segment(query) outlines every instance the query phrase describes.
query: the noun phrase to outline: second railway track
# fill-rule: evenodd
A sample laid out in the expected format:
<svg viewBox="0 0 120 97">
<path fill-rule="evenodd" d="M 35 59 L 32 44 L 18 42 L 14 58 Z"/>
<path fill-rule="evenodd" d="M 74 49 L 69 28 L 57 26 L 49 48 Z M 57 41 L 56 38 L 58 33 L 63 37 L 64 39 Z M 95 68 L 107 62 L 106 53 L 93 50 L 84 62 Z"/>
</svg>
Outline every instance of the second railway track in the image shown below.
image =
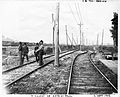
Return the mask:
<svg viewBox="0 0 120 97">
<path fill-rule="evenodd" d="M 31 74 L 41 68 L 49 64 L 54 61 L 54 57 L 55 56 L 51 57 L 51 59 L 45 61 L 44 64 L 45 65 L 40 66 L 36 63 L 33 64 L 33 63 L 20 68 L 16 69 L 13 71 L 3 74 L 3 80 L 4 84 L 3 82 L 4 86 L 4 87 L 8 87 L 13 84 L 27 76 Z M 72 53 L 76 51 L 74 50 L 75 51 L 71 51 L 60 54 L 59 58 L 60 56 L 60 58 L 64 56 Z"/>
<path fill-rule="evenodd" d="M 22 65 L 20 65 L 7 69 L 3 71 L 2 70 L 2 74 L 7 73 L 14 70 L 25 66 L 36 62 L 35 60 L 33 61 L 27 62 Z M 50 54 L 52 55 L 48 55 L 43 57 L 44 59 L 49 58 L 54 56 L 54 54 Z M 62 54 L 67 52 L 69 51 L 64 51 L 62 52 L 60 53 Z"/>
<path fill-rule="evenodd" d="M 76 56 L 71 67 L 69 79 L 68 84 L 67 90 L 67 94 L 109 94 L 116 93 L 118 92 L 116 88 L 115 89 L 114 85 L 111 85 L 111 82 L 107 79 L 106 79 L 104 75 L 100 73 L 98 69 L 96 69 L 94 65 L 96 64 L 92 63 L 88 54 L 86 54 L 82 55 L 84 54 Z"/>
</svg>

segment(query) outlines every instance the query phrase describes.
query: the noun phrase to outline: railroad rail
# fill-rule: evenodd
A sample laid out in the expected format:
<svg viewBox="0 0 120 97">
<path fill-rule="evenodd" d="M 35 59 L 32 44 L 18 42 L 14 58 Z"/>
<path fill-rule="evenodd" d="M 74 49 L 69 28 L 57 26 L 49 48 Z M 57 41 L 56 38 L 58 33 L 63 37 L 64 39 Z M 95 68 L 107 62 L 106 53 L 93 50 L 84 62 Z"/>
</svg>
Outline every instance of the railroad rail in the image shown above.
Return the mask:
<svg viewBox="0 0 120 97">
<path fill-rule="evenodd" d="M 82 54 L 79 54 L 75 57 L 71 66 L 70 72 L 67 89 L 67 94 L 81 94 L 85 93 L 90 94 L 107 94 L 105 93 L 109 94 L 114 93 L 112 92 L 116 93 L 118 92 L 117 88 L 111 83 L 109 79 L 107 79 L 103 73 L 96 67 L 94 62 L 92 60 L 90 56 L 90 54 L 86 53 Z"/>
<path fill-rule="evenodd" d="M 39 69 L 40 69 L 48 65 L 53 62 L 54 62 L 54 57 L 53 59 L 46 63 L 41 66 L 38 66 L 32 70 L 30 70 L 30 71 L 26 73 L 21 76 L 17 77 L 17 79 L 12 79 L 9 83 L 9 80 L 5 86 L 4 85 L 5 88 L 10 86 L 15 83 L 26 77 L 35 72 Z M 79 50 L 73 50 L 75 51 L 66 52 L 64 55 L 64 53 L 59 56 L 59 58 L 61 58 L 65 56 L 73 53 Z"/>
<path fill-rule="evenodd" d="M 105 79 L 114 89 L 118 92 L 117 88 L 115 86 L 103 73 L 95 64 L 91 57 L 91 54 L 93 53 L 89 54 L 89 59 L 92 64 L 96 69 Z"/>
<path fill-rule="evenodd" d="M 74 59 L 70 69 L 70 74 L 68 82 L 67 93 L 68 95 L 70 91 L 71 78 L 72 76 L 73 66 L 75 63 L 76 58 L 81 55 L 86 53 L 88 52 L 83 52 L 85 53 L 81 53 L 77 55 Z"/>
<path fill-rule="evenodd" d="M 30 61 L 32 62 L 28 62 L 22 65 L 19 65 L 9 69 L 3 71 L 2 74 L 4 74 L 14 70 L 27 65 L 37 62 L 35 61 Z M 51 57 L 55 55 L 53 54 L 43 57 L 43 59 L 46 59 Z M 67 52 L 69 51 L 64 51 L 59 54 L 62 54 Z"/>
</svg>

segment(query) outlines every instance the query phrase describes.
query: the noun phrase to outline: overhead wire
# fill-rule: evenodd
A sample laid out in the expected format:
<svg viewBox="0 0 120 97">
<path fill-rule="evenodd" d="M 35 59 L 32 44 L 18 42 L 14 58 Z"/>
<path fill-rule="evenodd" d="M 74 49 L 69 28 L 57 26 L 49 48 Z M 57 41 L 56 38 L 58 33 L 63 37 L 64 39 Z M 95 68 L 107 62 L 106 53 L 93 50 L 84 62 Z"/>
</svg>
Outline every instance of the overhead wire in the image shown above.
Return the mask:
<svg viewBox="0 0 120 97">
<path fill-rule="evenodd" d="M 80 24 L 84 24 L 83 23 L 82 17 L 79 4 L 77 1 L 77 7 L 76 8 L 78 8 L 79 13 L 78 11 L 79 15 L 77 16 L 79 16 Z M 84 42 L 84 36 L 82 31 L 82 35 L 81 37 L 83 44 Z M 76 2 L 75 5 L 76 7 Z M 77 10 L 78 9 L 76 9 L 76 10 Z"/>
<path fill-rule="evenodd" d="M 73 16 L 77 24 L 78 24 L 77 20 L 71 7 L 69 3 L 68 4 L 68 5 Z"/>
<path fill-rule="evenodd" d="M 78 2 L 77 4 L 75 2 L 75 7 L 77 14 L 77 16 L 79 20 L 78 22 L 73 11 L 69 3 L 68 4 L 68 5 L 72 14 L 74 18 L 76 23 L 79 24 L 81 22 L 83 22 L 82 19 L 80 8 Z M 76 40 L 73 40 L 75 44 L 78 44 L 74 41 Z M 70 41 L 70 37 L 67 35 L 69 39 Z M 77 5 L 78 3 L 78 6 Z M 72 42 L 72 41 L 71 40 L 71 42 Z"/>
<path fill-rule="evenodd" d="M 79 21 L 80 22 L 81 21 L 80 16 L 78 10 L 76 3 L 75 1 L 75 6 L 77 14 Z"/>
<path fill-rule="evenodd" d="M 74 38 L 73 39 L 73 40 L 75 44 L 76 46 L 77 44 Z"/>
<path fill-rule="evenodd" d="M 72 41 L 67 33 L 67 36 L 72 46 Z"/>
<path fill-rule="evenodd" d="M 81 19 L 82 24 L 83 22 L 83 21 L 80 8 L 79 3 L 77 3 L 79 12 Z"/>
</svg>

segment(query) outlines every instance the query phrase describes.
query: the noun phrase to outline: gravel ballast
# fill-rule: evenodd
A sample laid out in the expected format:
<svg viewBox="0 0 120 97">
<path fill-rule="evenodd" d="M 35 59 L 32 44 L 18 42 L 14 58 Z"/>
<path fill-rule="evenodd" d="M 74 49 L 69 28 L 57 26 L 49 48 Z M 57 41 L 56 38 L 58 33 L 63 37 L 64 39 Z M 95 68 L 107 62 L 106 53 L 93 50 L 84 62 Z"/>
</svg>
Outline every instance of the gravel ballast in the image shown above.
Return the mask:
<svg viewBox="0 0 120 97">
<path fill-rule="evenodd" d="M 76 53 L 68 55 L 62 58 L 60 58 L 59 63 L 59 68 L 58 66 L 54 66 L 54 64 L 52 63 L 45 67 L 41 69 L 36 72 L 25 78 L 8 88 L 8 93 L 13 94 L 66 94 L 68 80 L 70 67 L 74 58 L 79 52 L 76 52 Z"/>
</svg>

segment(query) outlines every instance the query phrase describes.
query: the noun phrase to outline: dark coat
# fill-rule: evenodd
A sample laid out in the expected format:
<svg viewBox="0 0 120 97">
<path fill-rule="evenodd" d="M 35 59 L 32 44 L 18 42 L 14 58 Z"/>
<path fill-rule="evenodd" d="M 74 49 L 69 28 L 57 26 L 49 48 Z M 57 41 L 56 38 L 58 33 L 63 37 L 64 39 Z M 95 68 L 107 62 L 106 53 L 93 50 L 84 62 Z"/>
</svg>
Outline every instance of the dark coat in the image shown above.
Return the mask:
<svg viewBox="0 0 120 97">
<path fill-rule="evenodd" d="M 29 50 L 30 49 L 26 46 L 23 46 L 23 54 L 28 54 Z"/>
<path fill-rule="evenodd" d="M 23 48 L 21 44 L 18 48 L 19 51 L 23 51 Z"/>
<path fill-rule="evenodd" d="M 39 47 L 37 45 L 34 49 L 34 54 L 37 55 L 39 54 L 39 52 L 35 52 Z"/>
</svg>

